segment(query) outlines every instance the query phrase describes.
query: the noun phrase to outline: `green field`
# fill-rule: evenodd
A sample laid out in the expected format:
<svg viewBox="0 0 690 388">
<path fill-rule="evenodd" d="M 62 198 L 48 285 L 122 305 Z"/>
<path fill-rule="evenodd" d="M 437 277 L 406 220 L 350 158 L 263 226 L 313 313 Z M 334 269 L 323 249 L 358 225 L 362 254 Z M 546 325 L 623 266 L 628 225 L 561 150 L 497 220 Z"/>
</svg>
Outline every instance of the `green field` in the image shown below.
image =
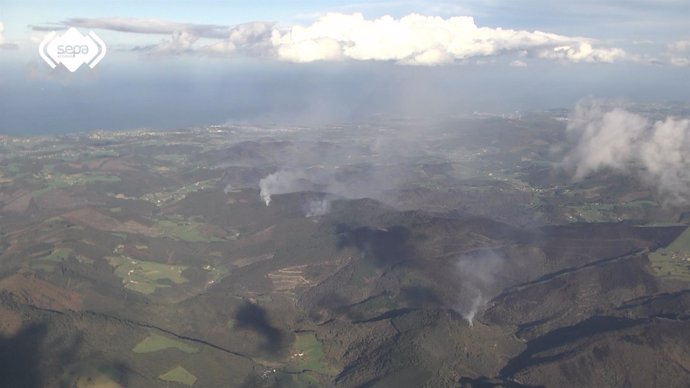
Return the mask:
<svg viewBox="0 0 690 388">
<path fill-rule="evenodd" d="M 177 366 L 177 367 L 169 371 L 164 374 L 159 376 L 159 379 L 166 381 L 175 382 L 186 385 L 190 387 L 194 385 L 197 379 L 196 377 L 181 366 Z"/>
<path fill-rule="evenodd" d="M 73 252 L 73 250 L 69 248 L 56 248 L 51 251 L 50 255 L 40 258 L 40 260 L 48 261 L 53 262 L 61 262 L 67 259 Z"/>
<path fill-rule="evenodd" d="M 649 255 L 653 269 L 658 276 L 681 280 L 690 281 L 690 228 L 687 228 L 678 238 L 665 248 L 658 249 Z"/>
<path fill-rule="evenodd" d="M 167 288 L 172 286 L 168 283 L 181 284 L 186 283 L 188 280 L 182 276 L 182 272 L 189 267 L 180 265 L 169 265 L 152 262 L 137 260 L 123 256 L 117 257 L 108 257 L 107 259 L 110 265 L 114 267 L 115 273 L 118 277 L 122 278 L 125 288 L 145 294 L 151 294 L 159 288 Z"/>
<path fill-rule="evenodd" d="M 55 270 L 55 266 L 51 264 L 37 263 L 31 263 L 30 266 L 31 269 L 38 270 L 46 272 L 52 272 Z"/>
<path fill-rule="evenodd" d="M 39 258 L 35 261 L 29 264 L 30 268 L 47 272 L 53 272 L 56 264 L 62 262 L 67 259 L 73 254 L 73 250 L 69 248 L 55 248 L 47 255 L 43 256 Z"/>
<path fill-rule="evenodd" d="M 77 261 L 83 264 L 93 264 L 94 262 L 94 260 L 88 257 L 81 255 L 77 255 L 76 257 Z"/>
<path fill-rule="evenodd" d="M 639 200 L 618 204 L 608 203 L 586 203 L 579 205 L 569 205 L 566 207 L 571 215 L 575 215 L 578 220 L 582 220 L 586 222 L 605 222 L 619 219 L 620 218 L 629 218 L 628 214 L 643 214 L 647 209 L 659 206 L 656 202 L 648 200 Z"/>
<path fill-rule="evenodd" d="M 44 173 L 42 177 L 47 183 L 47 187 L 37 190 L 32 193 L 36 196 L 40 196 L 45 194 L 54 189 L 63 188 L 73 186 L 83 185 L 95 183 L 116 183 L 122 180 L 117 176 L 105 175 L 88 173 L 84 174 L 76 174 L 64 175 L 60 174 Z"/>
<path fill-rule="evenodd" d="M 331 366 L 327 363 L 321 343 L 319 342 L 314 333 L 298 333 L 293 347 L 291 361 L 294 365 L 293 369 L 300 371 L 306 370 L 324 374 L 332 372 Z"/>
<path fill-rule="evenodd" d="M 213 283 L 217 282 L 222 279 L 226 277 L 231 271 L 225 266 L 221 266 L 215 267 L 208 265 L 202 268 L 207 271 L 209 276 L 209 281 Z"/>
<path fill-rule="evenodd" d="M 8 175 L 12 176 L 17 174 L 21 171 L 21 167 L 19 164 L 12 162 L 14 163 L 9 163 L 4 169 L 8 174 Z"/>
<path fill-rule="evenodd" d="M 215 186 L 219 179 L 209 179 L 211 180 L 200 181 L 189 185 L 183 186 L 171 191 L 165 191 L 145 194 L 140 199 L 150 202 L 159 206 L 164 206 L 177 201 L 184 199 L 188 194 L 199 191 L 202 191 Z"/>
<path fill-rule="evenodd" d="M 293 345 L 287 366 L 284 371 L 285 373 L 276 377 L 278 383 L 285 386 L 300 387 L 315 387 L 324 386 L 321 382 L 325 376 L 333 376 L 337 374 L 337 370 L 327 362 L 322 345 L 316 337 L 314 333 L 308 332 L 304 332 L 296 334 L 296 339 Z"/>
<path fill-rule="evenodd" d="M 179 240 L 191 242 L 203 242 L 220 241 L 218 239 L 204 235 L 201 230 L 204 224 L 194 221 L 177 221 L 161 220 L 156 223 L 156 227 L 167 236 Z"/>
<path fill-rule="evenodd" d="M 177 349 L 186 353 L 196 353 L 200 350 L 195 347 L 188 345 L 184 342 L 174 339 L 157 334 L 151 334 L 135 346 L 132 351 L 136 353 L 150 353 L 171 348 Z"/>
</svg>

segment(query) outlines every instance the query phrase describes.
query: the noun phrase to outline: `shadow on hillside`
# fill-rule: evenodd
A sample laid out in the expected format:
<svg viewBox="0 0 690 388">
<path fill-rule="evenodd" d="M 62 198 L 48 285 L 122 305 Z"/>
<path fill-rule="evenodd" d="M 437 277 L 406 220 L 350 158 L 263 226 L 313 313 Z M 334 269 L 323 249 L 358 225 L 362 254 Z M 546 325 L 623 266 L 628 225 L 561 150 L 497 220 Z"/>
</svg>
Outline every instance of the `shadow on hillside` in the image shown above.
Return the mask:
<svg viewBox="0 0 690 388">
<path fill-rule="evenodd" d="M 237 310 L 235 315 L 236 327 L 242 329 L 247 329 L 252 330 L 262 336 L 266 341 L 264 348 L 268 351 L 274 353 L 280 349 L 283 341 L 283 336 L 280 330 L 274 327 L 270 324 L 265 310 L 259 306 L 255 304 L 247 302 Z"/>
<path fill-rule="evenodd" d="M 41 365 L 41 345 L 45 339 L 47 332 L 46 326 L 42 324 L 31 324 L 12 336 L 0 338 L 0 383 L 3 387 L 12 388 L 41 388 L 45 386 L 42 376 Z"/>
<path fill-rule="evenodd" d="M 412 234 L 410 230 L 403 226 L 394 226 L 387 229 L 381 229 L 366 227 L 362 227 L 352 228 L 347 225 L 338 225 L 337 229 L 338 237 L 337 245 L 340 250 L 349 247 L 354 247 L 364 254 L 364 257 L 379 267 L 391 267 L 401 264 L 410 264 L 416 257 L 416 251 L 414 245 L 411 240 Z"/>
</svg>

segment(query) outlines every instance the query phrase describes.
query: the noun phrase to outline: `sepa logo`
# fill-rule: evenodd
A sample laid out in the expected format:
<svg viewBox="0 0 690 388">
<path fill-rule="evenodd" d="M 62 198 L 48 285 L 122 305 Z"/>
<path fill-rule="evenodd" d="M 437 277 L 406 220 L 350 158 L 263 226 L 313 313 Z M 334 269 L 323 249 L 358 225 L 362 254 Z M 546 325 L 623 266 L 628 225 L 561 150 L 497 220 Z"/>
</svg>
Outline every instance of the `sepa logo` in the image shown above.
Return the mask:
<svg viewBox="0 0 690 388">
<path fill-rule="evenodd" d="M 64 33 L 60 35 L 54 31 L 47 35 L 39 46 L 39 55 L 54 69 L 60 62 L 71 72 L 75 71 L 83 64 L 88 64 L 89 68 L 94 68 L 106 54 L 106 44 L 92 31 L 87 35 L 82 35 L 76 28 L 71 27 Z"/>
</svg>

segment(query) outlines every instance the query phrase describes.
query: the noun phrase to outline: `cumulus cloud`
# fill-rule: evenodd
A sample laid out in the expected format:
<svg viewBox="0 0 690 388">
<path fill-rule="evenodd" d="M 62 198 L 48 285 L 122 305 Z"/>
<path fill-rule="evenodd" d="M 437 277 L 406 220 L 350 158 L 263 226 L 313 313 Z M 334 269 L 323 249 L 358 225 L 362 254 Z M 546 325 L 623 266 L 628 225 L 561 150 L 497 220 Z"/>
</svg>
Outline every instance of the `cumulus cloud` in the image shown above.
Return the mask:
<svg viewBox="0 0 690 388">
<path fill-rule="evenodd" d="M 110 18 L 72 18 L 53 24 L 31 26 L 36 31 L 50 31 L 70 27 L 100 29 L 129 33 L 156 35 L 170 35 L 169 39 L 164 39 L 157 43 L 134 47 L 133 50 L 147 52 L 155 54 L 174 54 L 198 52 L 210 55 L 225 55 L 240 54 L 260 56 L 272 50 L 270 38 L 275 23 L 263 22 L 253 22 L 232 26 L 205 24 L 182 23 L 150 18 L 127 18 L 114 17 Z M 209 39 L 212 43 L 196 44 L 200 39 Z"/>
<path fill-rule="evenodd" d="M 574 37 L 539 31 L 529 31 L 477 26 L 473 17 L 459 16 L 446 18 L 413 14 L 398 18 L 387 16 L 368 20 L 360 13 L 348 14 L 330 13 L 320 17 L 310 25 L 278 26 L 272 23 L 258 22 L 243 24 L 236 27 L 179 23 L 150 19 L 112 18 L 73 18 L 60 23 L 65 26 L 106 29 L 123 32 L 150 34 L 171 34 L 171 39 L 145 48 L 152 51 L 178 53 L 194 49 L 208 54 L 266 56 L 297 63 L 320 61 L 354 60 L 363 61 L 390 61 L 403 64 L 424 65 L 438 65 L 486 57 L 508 54 L 572 62 L 597 62 L 608 63 L 627 58 L 627 54 L 620 48 L 594 47 L 594 41 L 583 37 Z M 201 38 L 215 39 L 213 44 L 195 44 Z M 56 27 L 51 25 L 33 27 L 38 30 Z"/>
<path fill-rule="evenodd" d="M 690 141 L 690 120 L 667 117 L 663 120 L 652 122 L 643 116 L 620 107 L 612 107 L 593 100 L 578 103 L 570 118 L 567 130 L 575 143 L 564 161 L 564 165 L 572 171 L 576 179 L 580 179 L 592 173 L 606 168 L 637 177 L 651 186 L 656 188 L 664 201 L 673 204 L 687 204 L 690 200 Z"/>
<path fill-rule="evenodd" d="M 668 45 L 667 49 L 670 59 L 671 64 L 675 66 L 690 66 L 690 40 L 683 41 L 677 41 L 672 43 Z"/>
<path fill-rule="evenodd" d="M 297 62 L 310 62 L 320 60 L 336 60 L 343 59 L 392 61 L 409 64 L 427 65 L 440 64 L 480 57 L 509 53 L 527 52 L 543 58 L 580 62 L 612 62 L 625 56 L 624 50 L 593 48 L 590 39 L 566 36 L 543 32 L 483 27 L 478 27 L 472 17 L 462 16 L 445 18 L 413 14 L 397 19 L 387 16 L 368 21 L 362 14 L 326 14 L 309 26 L 294 26 L 284 31 L 274 30 L 272 37 L 273 45 L 281 59 Z"/>
<path fill-rule="evenodd" d="M 270 39 L 274 26 L 274 23 L 262 22 L 253 22 L 238 25 L 229 29 L 223 39 L 216 43 L 205 46 L 201 50 L 208 54 L 225 55 L 239 54 L 251 56 L 263 56 L 270 55 L 272 49 Z"/>
<path fill-rule="evenodd" d="M 163 40 L 157 44 L 138 47 L 133 48 L 136 51 L 145 51 L 159 54 L 182 53 L 191 51 L 193 45 L 199 38 L 198 36 L 186 31 L 178 31 L 173 33 L 170 39 Z"/>
<path fill-rule="evenodd" d="M 617 48 L 595 48 L 588 42 L 579 42 L 574 44 L 561 46 L 553 48 L 541 50 L 539 53 L 540 58 L 554 59 L 571 62 L 604 63 L 611 63 L 626 58 L 627 54 L 624 50 Z"/>
</svg>

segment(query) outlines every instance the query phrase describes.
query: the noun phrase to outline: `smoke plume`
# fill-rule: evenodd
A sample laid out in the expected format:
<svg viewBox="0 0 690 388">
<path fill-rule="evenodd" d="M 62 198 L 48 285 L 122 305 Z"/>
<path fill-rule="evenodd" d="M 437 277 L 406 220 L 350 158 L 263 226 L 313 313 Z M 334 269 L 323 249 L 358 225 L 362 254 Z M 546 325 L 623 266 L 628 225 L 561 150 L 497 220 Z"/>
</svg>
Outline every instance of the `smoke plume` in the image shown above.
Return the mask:
<svg viewBox="0 0 690 388">
<path fill-rule="evenodd" d="M 482 250 L 461 256 L 457 261 L 456 266 L 460 279 L 460 293 L 458 302 L 455 308 L 471 326 L 478 311 L 501 287 L 500 277 L 505 265 L 505 259 L 493 250 Z"/>
<path fill-rule="evenodd" d="M 269 206 L 271 202 L 271 197 L 276 194 L 282 194 L 308 190 L 307 189 L 308 182 L 302 173 L 297 171 L 281 170 L 262 178 L 259 183 L 260 189 L 260 196 L 267 206 Z"/>
<path fill-rule="evenodd" d="M 307 218 L 316 217 L 322 216 L 328 214 L 330 210 L 332 199 L 328 196 L 325 197 L 316 199 L 317 198 L 309 199 L 304 205 L 304 213 Z"/>
<path fill-rule="evenodd" d="M 654 122 L 639 114 L 631 112 L 619 106 L 615 107 L 607 106 L 598 101 L 588 100 L 577 105 L 569 120 L 567 130 L 575 145 L 564 159 L 564 166 L 571 171 L 576 179 L 581 179 L 592 173 L 605 169 L 611 170 L 636 177 L 648 185 L 655 188 L 663 201 L 670 204 L 680 205 L 690 203 L 690 159 L 687 154 L 690 150 L 690 120 L 670 117 Z"/>
</svg>

